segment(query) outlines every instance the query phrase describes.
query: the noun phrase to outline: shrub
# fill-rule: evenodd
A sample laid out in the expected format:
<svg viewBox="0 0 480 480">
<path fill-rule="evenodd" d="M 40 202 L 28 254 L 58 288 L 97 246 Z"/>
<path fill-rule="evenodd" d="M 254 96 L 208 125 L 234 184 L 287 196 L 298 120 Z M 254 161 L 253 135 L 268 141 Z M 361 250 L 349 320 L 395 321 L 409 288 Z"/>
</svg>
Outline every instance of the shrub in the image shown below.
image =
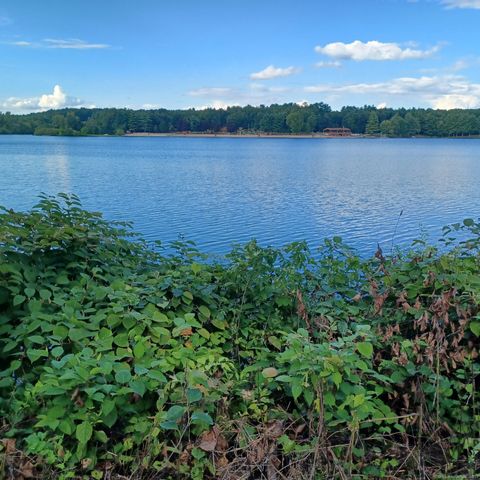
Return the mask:
<svg viewBox="0 0 480 480">
<path fill-rule="evenodd" d="M 99 214 L 83 210 L 75 195 L 54 197 L 43 196 L 30 213 L 3 209 L 0 218 L 0 402 L 4 475 L 13 478 L 114 478 L 128 473 L 133 478 L 331 478 L 438 475 L 473 475 L 478 469 L 479 436 L 478 357 L 480 326 L 478 306 L 480 292 L 478 242 L 480 225 L 471 219 L 445 229 L 446 250 L 418 244 L 413 251 L 385 258 L 380 250 L 373 259 L 361 259 L 338 238 L 328 240 L 315 256 L 303 242 L 280 249 L 262 248 L 254 242 L 233 249 L 223 262 L 207 258 L 189 242 L 154 248 L 130 232 L 129 224 L 106 222 Z M 455 230 L 471 235 L 456 246 L 452 243 Z"/>
</svg>

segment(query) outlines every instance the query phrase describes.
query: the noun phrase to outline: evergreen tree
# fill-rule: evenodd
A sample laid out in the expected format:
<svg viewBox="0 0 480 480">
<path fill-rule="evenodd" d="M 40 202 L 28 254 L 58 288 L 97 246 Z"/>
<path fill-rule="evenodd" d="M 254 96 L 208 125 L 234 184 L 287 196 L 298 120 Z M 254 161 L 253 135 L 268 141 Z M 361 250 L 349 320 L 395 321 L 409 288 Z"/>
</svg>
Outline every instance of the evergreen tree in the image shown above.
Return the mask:
<svg viewBox="0 0 480 480">
<path fill-rule="evenodd" d="M 375 135 L 380 133 L 380 125 L 378 115 L 375 111 L 372 111 L 369 116 L 365 131 L 365 133 L 371 135 Z"/>
</svg>

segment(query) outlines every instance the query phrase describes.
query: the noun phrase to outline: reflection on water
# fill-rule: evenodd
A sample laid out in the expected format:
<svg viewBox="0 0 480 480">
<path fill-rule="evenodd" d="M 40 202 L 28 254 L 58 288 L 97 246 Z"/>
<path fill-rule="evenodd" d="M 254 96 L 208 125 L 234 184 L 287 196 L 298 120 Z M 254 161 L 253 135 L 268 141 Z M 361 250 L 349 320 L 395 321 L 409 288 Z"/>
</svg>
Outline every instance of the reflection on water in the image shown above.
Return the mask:
<svg viewBox="0 0 480 480">
<path fill-rule="evenodd" d="M 69 159 L 67 150 L 63 144 L 59 144 L 54 148 L 51 156 L 44 157 L 44 167 L 48 177 L 48 190 L 52 191 L 51 186 L 58 186 L 58 192 L 72 192 L 69 170 Z"/>
<path fill-rule="evenodd" d="M 149 239 L 175 240 L 180 234 L 196 241 L 203 250 L 224 253 L 232 243 L 244 242 L 254 237 L 264 244 L 280 245 L 295 240 L 305 239 L 313 246 L 319 245 L 326 236 L 339 235 L 366 254 L 372 253 L 379 241 L 388 251 L 399 213 L 403 210 L 395 240 L 395 244 L 406 245 L 421 234 L 421 228 L 437 239 L 442 225 L 477 215 L 480 210 L 480 140 L 417 139 L 399 140 L 239 139 L 211 138 L 69 138 L 14 136 L 0 136 L 0 204 L 16 208 L 28 208 L 33 205 L 39 192 L 56 193 L 63 191 L 78 193 L 86 207 L 105 212 L 106 218 L 133 220 L 137 229 Z"/>
</svg>

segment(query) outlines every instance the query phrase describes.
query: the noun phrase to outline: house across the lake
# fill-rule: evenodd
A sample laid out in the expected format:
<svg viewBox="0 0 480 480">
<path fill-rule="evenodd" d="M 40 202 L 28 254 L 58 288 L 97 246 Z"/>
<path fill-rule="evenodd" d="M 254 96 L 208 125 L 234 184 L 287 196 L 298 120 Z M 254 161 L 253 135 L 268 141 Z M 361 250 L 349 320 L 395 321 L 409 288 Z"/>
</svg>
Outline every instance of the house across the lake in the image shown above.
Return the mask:
<svg viewBox="0 0 480 480">
<path fill-rule="evenodd" d="M 348 128 L 326 128 L 322 131 L 326 136 L 335 137 L 340 137 L 351 136 L 352 134 L 351 130 Z"/>
</svg>

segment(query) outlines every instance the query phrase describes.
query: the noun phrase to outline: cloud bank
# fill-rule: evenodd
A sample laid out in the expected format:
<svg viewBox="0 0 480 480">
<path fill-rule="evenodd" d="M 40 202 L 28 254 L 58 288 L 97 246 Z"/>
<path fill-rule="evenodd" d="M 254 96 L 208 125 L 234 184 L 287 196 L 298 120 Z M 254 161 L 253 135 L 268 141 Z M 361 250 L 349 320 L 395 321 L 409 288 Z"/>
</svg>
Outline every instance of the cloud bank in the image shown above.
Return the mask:
<svg viewBox="0 0 480 480">
<path fill-rule="evenodd" d="M 454 8 L 463 9 L 480 9 L 480 0 L 443 0 L 442 3 L 448 9 L 456 9 Z"/>
<path fill-rule="evenodd" d="M 383 43 L 375 40 L 366 42 L 356 40 L 350 43 L 336 42 L 314 47 L 316 52 L 338 60 L 343 59 L 347 60 L 362 61 L 370 60 L 375 61 L 389 61 L 396 60 L 419 59 L 430 57 L 439 50 L 438 46 L 432 48 L 427 50 L 421 50 L 408 47 L 403 48 L 397 43 Z"/>
<path fill-rule="evenodd" d="M 87 107 L 92 108 L 95 106 L 82 101 L 81 99 L 69 96 L 65 93 L 59 85 L 55 85 L 52 93 L 42 95 L 38 97 L 21 98 L 17 97 L 10 97 L 1 104 L 2 109 L 17 112 L 39 111 L 53 109 L 73 107 Z"/>
<path fill-rule="evenodd" d="M 368 94 L 378 96 L 389 96 L 406 98 L 414 96 L 416 103 L 420 102 L 428 104 L 435 108 L 445 109 L 462 108 L 473 108 L 480 107 L 480 84 L 471 82 L 462 76 L 454 75 L 446 75 L 444 76 L 400 77 L 386 82 L 366 83 L 356 83 L 340 85 L 322 84 L 305 87 L 305 91 L 309 93 L 320 93 L 328 95 L 335 94 L 363 95 Z"/>
</svg>

